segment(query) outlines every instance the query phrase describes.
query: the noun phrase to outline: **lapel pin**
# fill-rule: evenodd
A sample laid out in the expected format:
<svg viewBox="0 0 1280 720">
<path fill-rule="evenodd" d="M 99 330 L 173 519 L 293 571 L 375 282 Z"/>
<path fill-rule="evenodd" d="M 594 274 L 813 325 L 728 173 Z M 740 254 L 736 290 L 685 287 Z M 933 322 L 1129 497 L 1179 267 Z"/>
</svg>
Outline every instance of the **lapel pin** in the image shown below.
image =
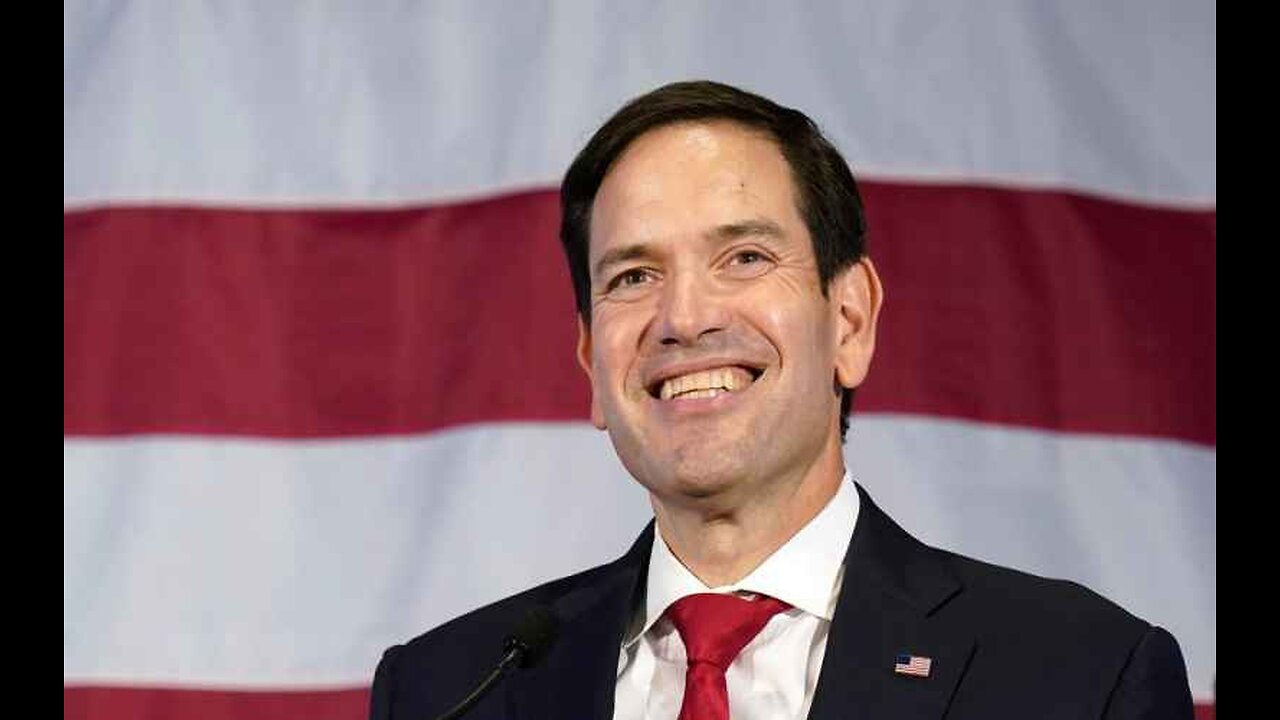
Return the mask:
<svg viewBox="0 0 1280 720">
<path fill-rule="evenodd" d="M 894 668 L 894 672 L 898 674 L 919 677 L 928 677 L 931 669 L 932 659 L 927 657 L 901 653 L 896 656 Z"/>
</svg>

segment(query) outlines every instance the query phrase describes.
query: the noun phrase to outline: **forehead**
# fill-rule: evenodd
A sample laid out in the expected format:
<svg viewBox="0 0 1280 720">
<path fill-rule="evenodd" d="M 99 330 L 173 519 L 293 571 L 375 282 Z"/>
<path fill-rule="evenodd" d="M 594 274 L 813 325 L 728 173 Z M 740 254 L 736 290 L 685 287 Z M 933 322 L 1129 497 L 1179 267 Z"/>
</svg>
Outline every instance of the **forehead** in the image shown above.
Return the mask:
<svg viewBox="0 0 1280 720">
<path fill-rule="evenodd" d="M 803 225 L 796 206 L 790 167 L 775 140 L 765 132 L 730 121 L 714 120 L 676 123 L 651 130 L 634 140 L 613 164 L 596 194 L 591 213 L 590 255 L 594 257 L 604 248 L 619 243 L 646 243 L 702 234 L 714 227 L 756 219 L 771 221 L 788 230 L 801 232 Z"/>
</svg>

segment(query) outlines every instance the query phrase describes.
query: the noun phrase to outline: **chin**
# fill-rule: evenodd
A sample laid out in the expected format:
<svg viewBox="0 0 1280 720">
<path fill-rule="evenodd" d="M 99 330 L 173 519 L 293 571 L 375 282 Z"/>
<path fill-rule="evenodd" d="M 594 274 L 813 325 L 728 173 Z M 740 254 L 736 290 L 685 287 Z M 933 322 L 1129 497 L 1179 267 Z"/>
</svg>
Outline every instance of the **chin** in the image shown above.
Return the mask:
<svg viewBox="0 0 1280 720">
<path fill-rule="evenodd" d="M 634 473 L 648 489 L 661 497 L 693 499 L 698 500 L 722 496 L 747 483 L 752 465 L 747 455 L 736 448 L 702 446 L 681 448 L 659 466 L 650 465 L 644 469 L 644 476 Z"/>
<path fill-rule="evenodd" d="M 753 441 L 754 434 L 723 422 L 712 427 L 691 423 L 658 440 L 640 433 L 611 433 L 611 439 L 619 457 L 630 474 L 652 493 L 662 498 L 679 498 L 700 499 L 718 496 L 745 484 L 766 460 L 758 456 L 759 444 Z"/>
<path fill-rule="evenodd" d="M 720 495 L 742 484 L 746 474 L 745 469 L 740 467 L 726 467 L 722 464 L 711 466 L 704 464 L 682 465 L 676 468 L 668 480 L 669 488 L 686 497 L 703 498 Z"/>
</svg>

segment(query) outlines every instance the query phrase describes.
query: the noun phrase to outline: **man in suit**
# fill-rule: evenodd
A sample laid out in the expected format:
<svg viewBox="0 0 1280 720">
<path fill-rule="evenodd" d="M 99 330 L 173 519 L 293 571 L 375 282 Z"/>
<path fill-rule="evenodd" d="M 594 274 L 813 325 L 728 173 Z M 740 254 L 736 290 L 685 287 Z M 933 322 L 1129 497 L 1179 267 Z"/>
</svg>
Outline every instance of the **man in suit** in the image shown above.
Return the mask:
<svg viewBox="0 0 1280 720">
<path fill-rule="evenodd" d="M 896 525 L 845 472 L 842 447 L 852 395 L 869 370 L 884 292 L 864 245 L 865 222 L 855 180 L 839 154 L 804 114 L 723 84 L 697 82 L 668 85 L 631 101 L 601 127 L 571 165 L 562 184 L 562 237 L 580 310 L 578 356 L 592 386 L 592 422 L 608 434 L 626 469 L 648 490 L 655 518 L 620 560 L 501 600 L 386 651 L 374 678 L 372 718 L 432 718 L 454 706 L 496 664 L 505 640 L 531 607 L 548 608 L 559 623 L 555 639 L 531 668 L 514 670 L 465 717 L 657 720 L 797 718 L 1191 718 L 1192 709 L 1183 661 L 1174 638 L 1079 585 L 1026 575 L 925 546 Z"/>
</svg>

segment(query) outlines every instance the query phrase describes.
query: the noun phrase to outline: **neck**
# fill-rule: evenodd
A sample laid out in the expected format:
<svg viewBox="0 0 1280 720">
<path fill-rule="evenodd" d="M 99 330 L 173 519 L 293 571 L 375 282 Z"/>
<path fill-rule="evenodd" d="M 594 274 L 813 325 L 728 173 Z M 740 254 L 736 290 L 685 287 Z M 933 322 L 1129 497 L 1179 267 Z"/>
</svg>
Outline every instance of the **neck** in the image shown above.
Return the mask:
<svg viewBox="0 0 1280 720">
<path fill-rule="evenodd" d="M 776 478 L 760 483 L 760 490 L 734 502 L 720 503 L 706 499 L 689 502 L 669 502 L 651 494 L 658 529 L 674 555 L 709 588 L 736 583 L 748 575 L 819 513 L 836 493 L 844 474 L 843 460 L 838 448 L 833 457 L 829 454 L 795 478 Z"/>
</svg>

